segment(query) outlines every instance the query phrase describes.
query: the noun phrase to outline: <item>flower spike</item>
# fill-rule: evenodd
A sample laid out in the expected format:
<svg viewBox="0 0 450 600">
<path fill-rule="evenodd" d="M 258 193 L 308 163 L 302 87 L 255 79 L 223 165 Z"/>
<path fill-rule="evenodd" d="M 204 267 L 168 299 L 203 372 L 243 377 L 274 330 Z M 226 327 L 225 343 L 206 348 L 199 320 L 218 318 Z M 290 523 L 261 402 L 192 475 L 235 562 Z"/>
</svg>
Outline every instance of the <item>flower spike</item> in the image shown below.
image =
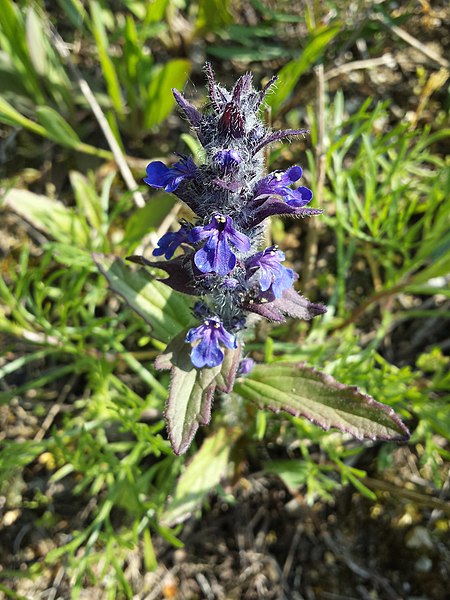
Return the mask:
<svg viewBox="0 0 450 600">
<path fill-rule="evenodd" d="M 252 73 L 244 73 L 229 91 L 217 83 L 212 67 L 208 62 L 205 67 L 210 104 L 202 111 L 198 110 L 178 90 L 173 90 L 174 99 L 193 128 L 204 149 L 204 163 L 197 166 L 191 157 L 182 157 L 171 168 L 158 160 L 148 164 L 145 182 L 152 187 L 174 193 L 194 214 L 192 223 L 183 221 L 178 231 L 164 232 L 153 252 L 154 257 L 164 257 L 166 261 L 149 261 L 143 257 L 133 256 L 131 261 L 165 270 L 169 277 L 160 280 L 175 290 L 198 296 L 202 314 L 194 310 L 194 316 L 201 324 L 190 329 L 186 337 L 186 343 L 192 344 L 191 362 L 197 369 L 222 365 L 226 351 L 235 349 L 239 332 L 247 326 L 247 317 L 252 313 L 277 321 L 284 321 L 286 314 L 308 319 L 324 311 L 298 295 L 293 286 L 298 277 L 293 270 L 284 266 L 285 254 L 275 245 L 261 250 L 260 245 L 264 232 L 264 221 L 272 215 L 310 216 L 322 212 L 307 206 L 314 196 L 309 188 L 297 185 L 303 174 L 300 165 L 264 174 L 262 159 L 258 154 L 266 145 L 290 136 L 304 134 L 307 130 L 268 131 L 261 120 L 260 107 L 277 78 L 273 76 L 261 90 L 254 90 Z"/>
</svg>

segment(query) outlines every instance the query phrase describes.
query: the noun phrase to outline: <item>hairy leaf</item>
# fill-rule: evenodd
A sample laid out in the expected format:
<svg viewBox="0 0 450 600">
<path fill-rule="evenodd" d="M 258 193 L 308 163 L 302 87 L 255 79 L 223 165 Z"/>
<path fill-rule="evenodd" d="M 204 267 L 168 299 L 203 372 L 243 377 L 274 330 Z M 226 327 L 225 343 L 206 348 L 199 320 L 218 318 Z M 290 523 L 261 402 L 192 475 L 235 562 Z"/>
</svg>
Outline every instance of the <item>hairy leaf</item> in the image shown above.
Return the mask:
<svg viewBox="0 0 450 600">
<path fill-rule="evenodd" d="M 182 454 L 187 451 L 199 426 L 208 424 L 210 420 L 213 395 L 216 387 L 227 392 L 232 387 L 241 351 L 239 346 L 236 350 L 225 349 L 225 358 L 222 364 L 213 368 L 198 369 L 193 366 L 190 358 L 191 346 L 185 342 L 186 332 L 182 332 L 169 344 L 166 350 L 155 362 L 156 369 L 171 370 L 171 382 L 165 414 L 169 436 L 173 450 L 178 455 Z"/>
<path fill-rule="evenodd" d="M 274 412 L 285 411 L 295 416 L 304 416 L 326 430 L 335 427 L 360 439 L 364 438 L 389 440 L 396 439 L 407 439 L 409 435 L 408 429 L 390 407 L 377 402 L 371 397 L 363 393 L 356 387 L 347 386 L 338 382 L 331 376 L 320 372 L 304 364 L 282 363 L 275 363 L 268 365 L 257 365 L 250 375 L 236 384 L 235 389 L 241 396 L 268 408 Z"/>
</svg>

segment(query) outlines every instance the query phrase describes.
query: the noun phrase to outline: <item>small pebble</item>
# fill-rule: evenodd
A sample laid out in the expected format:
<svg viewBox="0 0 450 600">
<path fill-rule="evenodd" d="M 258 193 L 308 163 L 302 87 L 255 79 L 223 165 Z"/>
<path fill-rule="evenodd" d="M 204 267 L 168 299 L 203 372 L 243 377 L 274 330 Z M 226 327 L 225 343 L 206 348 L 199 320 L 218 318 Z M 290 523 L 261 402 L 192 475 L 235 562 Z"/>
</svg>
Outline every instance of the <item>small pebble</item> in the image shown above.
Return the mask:
<svg viewBox="0 0 450 600">
<path fill-rule="evenodd" d="M 426 573 L 428 573 L 432 568 L 432 561 L 429 557 L 423 556 L 416 561 L 415 566 L 415 570 L 419 572 Z"/>
<path fill-rule="evenodd" d="M 425 527 L 421 526 L 416 526 L 407 534 L 405 543 L 407 548 L 414 549 L 423 549 L 430 550 L 434 548 L 433 542 L 431 536 L 429 532 Z"/>
</svg>

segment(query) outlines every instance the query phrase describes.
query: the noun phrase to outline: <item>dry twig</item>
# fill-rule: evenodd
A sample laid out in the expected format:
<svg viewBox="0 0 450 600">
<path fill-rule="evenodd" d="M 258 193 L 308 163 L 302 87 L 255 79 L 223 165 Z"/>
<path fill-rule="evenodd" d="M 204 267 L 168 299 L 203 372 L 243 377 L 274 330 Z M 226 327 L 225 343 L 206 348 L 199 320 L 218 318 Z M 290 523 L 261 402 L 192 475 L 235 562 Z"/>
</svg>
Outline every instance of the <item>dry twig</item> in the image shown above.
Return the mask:
<svg viewBox="0 0 450 600">
<path fill-rule="evenodd" d="M 401 39 L 413 47 L 434 62 L 445 68 L 450 68 L 450 62 L 439 54 L 424 44 L 407 32 L 395 25 L 390 24 L 378 12 L 373 18 L 381 22 L 384 26 Z"/>
</svg>

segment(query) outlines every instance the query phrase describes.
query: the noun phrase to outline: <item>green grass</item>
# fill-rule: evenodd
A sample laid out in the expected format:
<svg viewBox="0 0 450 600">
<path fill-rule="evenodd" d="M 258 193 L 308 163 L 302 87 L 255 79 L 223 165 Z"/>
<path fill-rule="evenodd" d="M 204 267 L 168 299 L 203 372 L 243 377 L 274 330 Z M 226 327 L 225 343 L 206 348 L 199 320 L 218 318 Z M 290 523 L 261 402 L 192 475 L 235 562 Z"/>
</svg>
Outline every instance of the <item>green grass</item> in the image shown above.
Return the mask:
<svg viewBox="0 0 450 600">
<path fill-rule="evenodd" d="M 288 25 L 303 22 L 303 15 L 272 11 L 259 2 L 251 2 L 262 25 L 247 36 L 247 25 L 232 23 L 233 4 L 206 0 L 185 3 L 122 1 L 114 11 L 106 1 L 59 0 L 59 12 L 48 16 L 39 2 L 4 0 L 0 14 L 0 120 L 3 136 L 14 144 L 13 156 L 4 165 L 0 214 L 14 214 L 21 235 L 1 262 L 0 297 L 0 334 L 2 342 L 0 403 L 10 407 L 9 419 L 25 412 L 38 423 L 28 437 L 6 434 L 0 445 L 0 486 L 10 508 L 27 506 L 50 529 L 58 520 L 45 495 L 35 490 L 25 498 L 22 483 L 38 465 L 44 465 L 49 484 L 64 482 L 78 507 L 90 507 L 81 524 L 40 561 L 30 564 L 26 576 L 35 577 L 49 564 L 63 564 L 73 581 L 73 598 L 89 585 L 103 586 L 107 598 L 131 598 L 136 591 L 124 572 L 129 551 L 140 549 L 143 569 L 156 569 L 154 538 L 180 547 L 178 522 L 201 506 L 209 489 L 218 487 L 237 439 L 246 457 L 263 463 L 261 447 L 282 443 L 285 459 L 266 462 L 262 467 L 279 475 L 290 489 L 304 488 L 308 501 L 331 501 L 336 489 L 349 482 L 372 500 L 375 492 L 364 484 L 365 472 L 351 465 L 366 447 L 298 418 L 272 415 L 249 406 L 236 395 L 217 405 L 206 441 L 190 450 L 195 459 L 185 470 L 185 458 L 174 457 L 166 438 L 162 413 L 168 381 L 167 374 L 156 373 L 152 362 L 181 323 L 172 316 L 184 302 L 174 293 L 156 300 L 157 287 L 145 297 L 157 328 L 153 331 L 113 293 L 92 259 L 92 252 L 124 258 L 149 239 L 174 205 L 164 194 L 145 194 L 150 204 L 137 209 L 79 84 L 74 68 L 87 79 L 137 180 L 141 181 L 146 160 L 193 144 L 186 135 L 178 145 L 167 119 L 173 110 L 170 87 L 184 88 L 194 67 L 184 50 L 205 41 L 209 56 L 255 62 L 250 66 L 267 76 L 265 59 L 282 58 L 281 83 L 270 101 L 274 122 L 311 128 L 311 148 L 305 157 L 299 145 L 273 148 L 273 164 L 302 161 L 315 193 L 318 176 L 316 150 L 319 140 L 317 113 L 312 101 L 304 112 L 291 102 L 301 76 L 307 76 L 319 62 L 329 66 L 351 38 L 351 27 L 344 19 L 314 28 L 308 12 L 301 50 L 283 37 Z M 420 325 L 437 316 L 448 321 L 448 274 L 450 270 L 450 172 L 442 149 L 450 134 L 443 117 L 414 129 L 404 118 L 393 122 L 388 103 L 374 97 L 353 110 L 345 93 L 326 94 L 323 110 L 326 127 L 323 141 L 325 185 L 317 204 L 327 209 L 318 226 L 319 261 L 308 285 L 329 307 L 329 313 L 309 326 L 297 323 L 262 329 L 248 335 L 247 348 L 259 361 L 306 361 L 348 384 L 357 385 L 401 414 L 412 425 L 411 451 L 417 454 L 422 472 L 439 490 L 450 458 L 450 442 L 448 358 L 440 348 L 424 347 L 407 364 L 397 365 L 385 358 L 385 344 L 408 323 Z M 289 223 L 273 222 L 272 229 L 278 241 L 298 262 L 298 250 L 289 247 Z M 54 47 L 56 29 L 71 46 L 71 57 L 63 58 Z M 380 473 L 389 464 L 395 445 L 387 444 L 379 456 Z M 174 28 L 181 14 L 189 23 L 182 42 Z M 368 13 L 359 24 L 363 35 L 376 26 Z M 195 474 L 206 465 L 212 466 L 201 484 Z M 306 244 L 306 227 L 294 228 Z M 286 448 L 296 447 L 296 457 L 289 460 Z M 50 413 L 47 427 L 36 437 Z"/>
</svg>

